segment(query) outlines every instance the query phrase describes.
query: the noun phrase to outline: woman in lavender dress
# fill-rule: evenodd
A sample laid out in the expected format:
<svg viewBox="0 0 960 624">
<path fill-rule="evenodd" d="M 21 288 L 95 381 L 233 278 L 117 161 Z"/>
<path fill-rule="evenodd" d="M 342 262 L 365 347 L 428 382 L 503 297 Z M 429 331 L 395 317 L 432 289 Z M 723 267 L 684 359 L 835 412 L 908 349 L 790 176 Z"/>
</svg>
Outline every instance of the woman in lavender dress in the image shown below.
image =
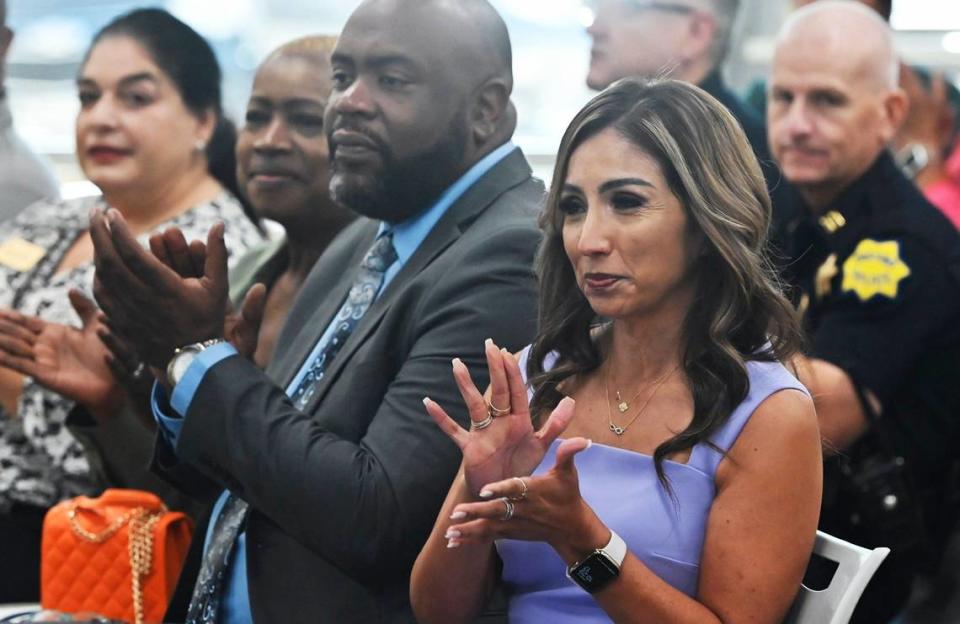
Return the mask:
<svg viewBox="0 0 960 624">
<path fill-rule="evenodd" d="M 468 622 L 481 611 L 497 581 L 506 589 L 510 622 L 774 622 L 782 620 L 798 588 L 813 545 L 821 495 L 820 439 L 812 399 L 784 366 L 798 346 L 798 322 L 773 277 L 765 252 L 770 205 L 760 168 L 738 124 L 725 108 L 704 92 L 684 83 L 622 81 L 597 96 L 577 115 L 564 136 L 543 221 L 545 239 L 540 258 L 540 329 L 536 341 L 516 358 L 488 343 L 491 388 L 481 396 L 463 364 L 456 360 L 452 369 L 471 414 L 471 430 L 463 429 L 428 398 L 427 410 L 463 451 L 463 465 L 413 571 L 410 597 L 421 622 Z"/>
</svg>

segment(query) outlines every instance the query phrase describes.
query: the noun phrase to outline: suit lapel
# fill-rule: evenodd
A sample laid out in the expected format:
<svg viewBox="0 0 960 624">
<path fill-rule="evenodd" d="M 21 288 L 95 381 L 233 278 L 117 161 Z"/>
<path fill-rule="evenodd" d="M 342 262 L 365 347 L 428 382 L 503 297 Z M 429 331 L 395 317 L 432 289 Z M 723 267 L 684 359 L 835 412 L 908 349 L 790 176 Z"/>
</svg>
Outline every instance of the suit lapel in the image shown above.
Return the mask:
<svg viewBox="0 0 960 624">
<path fill-rule="evenodd" d="M 403 292 L 406 284 L 424 269 L 462 234 L 476 218 L 502 194 L 530 178 L 531 171 L 521 151 L 516 148 L 468 189 L 448 210 L 360 321 L 340 352 L 326 371 L 310 403 L 305 410 L 309 414 L 318 402 L 322 400 L 346 364 L 379 324 L 384 315 Z"/>
<path fill-rule="evenodd" d="M 326 291 L 315 310 L 303 316 L 300 327 L 296 331 L 294 339 L 289 342 L 289 348 L 282 358 L 275 357 L 266 370 L 271 377 L 283 383 L 285 390 L 296 375 L 341 306 L 354 280 L 363 258 L 372 243 L 377 231 L 379 222 L 372 221 L 353 237 L 351 258 L 345 266 L 347 267 Z M 331 283 L 327 280 L 319 278 L 320 283 Z M 287 322 L 296 322 L 293 318 Z M 322 256 L 318 264 L 323 262 Z M 322 266 L 317 267 L 322 270 Z"/>
</svg>

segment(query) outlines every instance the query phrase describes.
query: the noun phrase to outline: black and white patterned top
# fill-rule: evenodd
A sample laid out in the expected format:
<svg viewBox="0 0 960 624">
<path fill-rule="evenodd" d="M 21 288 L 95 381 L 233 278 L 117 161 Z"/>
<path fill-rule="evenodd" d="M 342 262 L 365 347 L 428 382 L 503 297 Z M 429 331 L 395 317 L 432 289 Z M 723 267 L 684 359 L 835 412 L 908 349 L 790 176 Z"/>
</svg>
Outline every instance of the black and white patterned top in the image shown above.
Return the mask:
<svg viewBox="0 0 960 624">
<path fill-rule="evenodd" d="M 65 422 L 74 402 L 40 386 L 28 377 L 23 387 L 16 417 L 0 410 L 0 512 L 15 503 L 47 507 L 72 496 L 91 493 L 94 487 L 82 445 L 68 431 Z M 47 321 L 80 326 L 79 319 L 69 302 L 67 292 L 74 287 L 91 297 L 95 265 L 90 262 L 56 274 L 63 257 L 74 242 L 88 229 L 90 208 L 95 207 L 106 211 L 107 205 L 100 196 L 50 203 L 41 201 L 27 209 L 11 222 L 0 225 L 0 244 L 20 238 L 47 251 L 31 269 L 20 271 L 0 263 L 0 307 L 39 317 Z M 182 230 L 187 240 L 205 240 L 209 228 L 219 221 L 225 222 L 225 240 L 232 259 L 238 258 L 249 248 L 264 241 L 262 235 L 246 216 L 236 198 L 225 191 L 212 201 L 202 204 L 158 226 L 155 232 L 174 226 Z M 151 233 L 140 236 L 140 242 L 145 245 Z"/>
</svg>

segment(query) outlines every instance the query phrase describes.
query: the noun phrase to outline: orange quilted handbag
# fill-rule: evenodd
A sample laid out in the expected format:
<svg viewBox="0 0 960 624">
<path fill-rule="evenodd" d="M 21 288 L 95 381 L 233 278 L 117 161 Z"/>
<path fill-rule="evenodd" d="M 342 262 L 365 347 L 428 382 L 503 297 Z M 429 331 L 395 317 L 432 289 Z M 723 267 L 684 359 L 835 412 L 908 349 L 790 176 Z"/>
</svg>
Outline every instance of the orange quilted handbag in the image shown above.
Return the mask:
<svg viewBox="0 0 960 624">
<path fill-rule="evenodd" d="M 187 553 L 192 533 L 192 522 L 184 513 L 168 511 L 156 494 L 137 490 L 108 489 L 99 498 L 77 497 L 52 507 L 45 516 L 42 539 L 41 602 L 43 608 L 68 612 L 91 611 L 107 617 L 141 624 L 161 621 Z"/>
</svg>

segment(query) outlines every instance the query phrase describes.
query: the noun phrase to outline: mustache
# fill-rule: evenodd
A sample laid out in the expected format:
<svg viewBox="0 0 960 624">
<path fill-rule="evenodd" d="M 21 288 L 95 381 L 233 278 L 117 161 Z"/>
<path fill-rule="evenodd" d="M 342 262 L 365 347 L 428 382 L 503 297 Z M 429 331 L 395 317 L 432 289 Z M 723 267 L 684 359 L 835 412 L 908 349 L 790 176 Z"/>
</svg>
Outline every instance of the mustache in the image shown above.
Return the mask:
<svg viewBox="0 0 960 624">
<path fill-rule="evenodd" d="M 382 138 L 370 129 L 348 117 L 342 117 L 337 119 L 328 131 L 327 135 L 328 143 L 333 151 L 336 152 L 336 143 L 333 139 L 333 134 L 339 130 L 343 130 L 360 134 L 370 141 L 378 150 L 385 154 L 391 153 L 389 147 Z"/>
</svg>

